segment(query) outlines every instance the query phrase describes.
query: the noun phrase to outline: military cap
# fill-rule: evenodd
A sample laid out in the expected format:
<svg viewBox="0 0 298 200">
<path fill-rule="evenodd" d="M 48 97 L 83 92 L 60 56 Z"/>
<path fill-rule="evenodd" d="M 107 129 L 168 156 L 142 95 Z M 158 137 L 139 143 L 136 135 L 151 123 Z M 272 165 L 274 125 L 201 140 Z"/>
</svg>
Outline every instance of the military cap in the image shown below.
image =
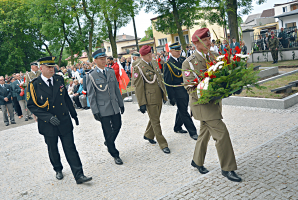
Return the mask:
<svg viewBox="0 0 298 200">
<path fill-rule="evenodd" d="M 210 37 L 210 32 L 208 28 L 202 28 L 197 30 L 196 30 L 194 34 L 192 36 L 192 42 L 194 42 L 199 41 L 198 37 L 201 39 L 208 37 Z"/>
<path fill-rule="evenodd" d="M 132 56 L 138 56 L 139 58 L 140 54 L 139 52 L 134 52 L 133 51 Z"/>
<path fill-rule="evenodd" d="M 30 63 L 31 67 L 33 65 L 38 66 L 38 65 L 37 61 L 34 61 Z"/>
<path fill-rule="evenodd" d="M 139 53 L 143 56 L 147 55 L 147 54 L 151 53 L 151 47 L 147 45 L 144 45 L 144 47 L 143 45 L 139 51 Z"/>
<path fill-rule="evenodd" d="M 93 59 L 94 58 L 95 59 L 99 57 L 107 57 L 106 53 L 105 55 L 106 49 L 105 48 L 101 48 L 97 50 L 92 54 Z"/>
<path fill-rule="evenodd" d="M 50 67 L 54 67 L 56 65 L 55 62 L 55 58 L 57 57 L 44 57 L 39 59 L 36 61 L 40 64 L 38 65 L 45 65 Z"/>
<path fill-rule="evenodd" d="M 179 51 L 181 50 L 181 44 L 180 46 L 179 42 L 175 42 L 177 43 L 174 43 L 168 46 L 170 47 L 168 48 Z"/>
</svg>

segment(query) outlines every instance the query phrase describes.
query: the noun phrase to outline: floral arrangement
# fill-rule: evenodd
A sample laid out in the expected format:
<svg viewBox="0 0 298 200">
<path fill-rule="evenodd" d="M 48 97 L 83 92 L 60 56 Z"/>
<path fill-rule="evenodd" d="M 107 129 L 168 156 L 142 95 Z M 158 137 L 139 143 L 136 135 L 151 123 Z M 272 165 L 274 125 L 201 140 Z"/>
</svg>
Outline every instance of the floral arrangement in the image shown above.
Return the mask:
<svg viewBox="0 0 298 200">
<path fill-rule="evenodd" d="M 188 83 L 184 83 L 179 86 L 186 85 L 195 89 L 192 91 L 197 93 L 199 100 L 195 103 L 202 104 L 206 104 L 212 102 L 217 103 L 224 98 L 231 96 L 233 94 L 240 94 L 245 86 L 247 90 L 246 92 L 253 92 L 251 88 L 246 86 L 253 86 L 259 89 L 263 89 L 264 87 L 257 84 L 259 77 L 256 75 L 260 72 L 253 70 L 253 65 L 247 67 L 247 61 L 251 54 L 245 55 L 241 54 L 241 49 L 238 47 L 235 48 L 236 53 L 233 57 L 232 50 L 228 44 L 224 50 L 226 54 L 215 57 L 209 51 L 209 55 L 213 58 L 213 62 L 206 60 L 207 69 L 198 71 L 196 70 L 181 70 L 185 73 L 192 73 L 196 74 L 196 78 L 192 81 L 188 81 Z M 204 44 L 200 38 L 197 39 Z M 199 63 L 195 62 L 194 64 L 196 65 Z"/>
<path fill-rule="evenodd" d="M 25 81 L 26 79 L 25 76 L 23 81 L 19 86 L 21 89 L 20 96 L 24 96 L 25 93 L 24 92 L 26 88 Z"/>
<path fill-rule="evenodd" d="M 63 77 L 64 81 L 64 85 L 69 85 L 72 80 L 72 78 L 69 78 L 68 73 L 63 74 L 62 72 L 58 72 L 57 74 Z"/>
</svg>

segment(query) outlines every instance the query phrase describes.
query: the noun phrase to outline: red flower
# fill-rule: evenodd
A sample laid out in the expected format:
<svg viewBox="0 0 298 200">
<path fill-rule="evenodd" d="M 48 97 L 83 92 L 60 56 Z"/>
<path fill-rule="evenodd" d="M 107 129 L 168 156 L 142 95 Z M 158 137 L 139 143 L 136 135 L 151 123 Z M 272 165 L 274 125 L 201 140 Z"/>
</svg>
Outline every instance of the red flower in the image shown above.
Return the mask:
<svg viewBox="0 0 298 200">
<path fill-rule="evenodd" d="M 212 79 L 217 77 L 215 75 L 211 75 L 210 78 Z"/>
<path fill-rule="evenodd" d="M 226 47 L 225 49 L 224 47 L 224 51 L 227 53 Z"/>
<path fill-rule="evenodd" d="M 230 54 L 232 54 L 232 49 L 230 49 Z"/>
<path fill-rule="evenodd" d="M 205 77 L 209 77 L 209 76 L 208 72 L 205 72 L 204 75 Z"/>
<path fill-rule="evenodd" d="M 207 62 L 209 65 L 210 66 L 214 65 L 213 62 Z"/>
<path fill-rule="evenodd" d="M 241 53 L 241 49 L 237 46 L 235 48 L 237 54 L 240 54 Z"/>
<path fill-rule="evenodd" d="M 192 81 L 198 83 L 198 79 L 197 78 Z"/>
<path fill-rule="evenodd" d="M 200 70 L 200 72 L 203 72 L 203 70 Z"/>
<path fill-rule="evenodd" d="M 236 54 L 233 58 L 234 61 L 236 61 Z"/>
</svg>

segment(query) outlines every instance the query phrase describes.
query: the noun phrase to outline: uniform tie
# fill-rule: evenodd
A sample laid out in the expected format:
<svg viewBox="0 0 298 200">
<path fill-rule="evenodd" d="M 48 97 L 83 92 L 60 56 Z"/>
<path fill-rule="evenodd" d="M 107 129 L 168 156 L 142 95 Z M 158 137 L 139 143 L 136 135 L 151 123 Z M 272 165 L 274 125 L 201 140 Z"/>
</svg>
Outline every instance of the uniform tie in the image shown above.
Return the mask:
<svg viewBox="0 0 298 200">
<path fill-rule="evenodd" d="M 106 75 L 105 70 L 103 70 L 103 74 L 107 79 Z"/>
<path fill-rule="evenodd" d="M 51 84 L 51 79 L 46 80 L 49 82 L 49 87 L 53 87 L 52 82 Z"/>
</svg>

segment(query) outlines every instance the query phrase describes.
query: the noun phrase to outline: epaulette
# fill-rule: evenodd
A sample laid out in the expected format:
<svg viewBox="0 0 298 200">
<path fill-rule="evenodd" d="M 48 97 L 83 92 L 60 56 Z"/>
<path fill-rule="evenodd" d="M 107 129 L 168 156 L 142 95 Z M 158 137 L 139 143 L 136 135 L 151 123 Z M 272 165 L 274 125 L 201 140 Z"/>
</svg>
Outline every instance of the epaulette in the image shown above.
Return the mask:
<svg viewBox="0 0 298 200">
<path fill-rule="evenodd" d="M 33 83 L 36 79 L 37 81 L 37 77 L 33 79 L 29 82 L 32 83 Z"/>
<path fill-rule="evenodd" d="M 88 74 L 94 71 L 94 69 L 91 69 L 91 70 L 86 73 Z"/>
<path fill-rule="evenodd" d="M 194 54 L 190 56 L 186 59 L 188 62 L 189 62 L 196 57 L 195 56 Z"/>
</svg>

